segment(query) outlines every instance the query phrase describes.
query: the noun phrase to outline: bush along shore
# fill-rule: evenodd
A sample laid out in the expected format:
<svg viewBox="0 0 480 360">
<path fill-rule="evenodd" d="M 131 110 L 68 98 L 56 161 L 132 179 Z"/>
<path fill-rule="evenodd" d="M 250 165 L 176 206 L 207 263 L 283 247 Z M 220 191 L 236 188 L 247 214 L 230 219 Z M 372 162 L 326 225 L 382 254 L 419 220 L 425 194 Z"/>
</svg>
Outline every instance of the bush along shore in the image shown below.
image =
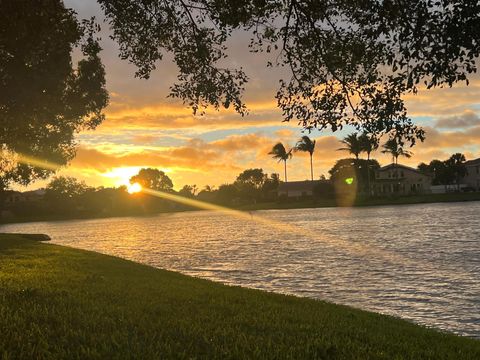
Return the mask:
<svg viewBox="0 0 480 360">
<path fill-rule="evenodd" d="M 16 235 L 1 234 L 0 239 L 0 352 L 2 359 L 103 359 L 128 358 L 151 359 L 167 358 L 230 359 L 248 358 L 377 359 L 480 359 L 480 341 L 428 329 L 400 319 L 315 300 L 228 286 L 142 265 L 110 256 L 39 242 Z"/>
<path fill-rule="evenodd" d="M 198 211 L 198 208 L 180 204 L 174 203 L 170 201 L 164 201 L 164 203 L 169 203 L 169 207 L 162 209 L 149 210 L 129 209 L 125 210 L 120 207 L 115 212 L 99 212 L 95 213 L 87 212 L 75 212 L 58 214 L 40 213 L 36 213 L 28 215 L 19 215 L 11 214 L 8 216 L 0 217 L 0 224 L 28 222 L 43 221 L 71 220 L 74 219 L 89 219 L 115 217 L 142 216 L 148 216 L 156 214 L 189 211 Z M 412 196 L 377 198 L 358 198 L 348 205 L 353 207 L 402 205 L 432 203 L 459 202 L 480 201 L 480 192 L 474 193 L 463 193 L 431 194 Z M 319 198 L 306 197 L 302 198 L 238 205 L 230 208 L 246 211 L 262 210 L 285 209 L 318 208 L 345 206 L 340 203 L 334 198 L 317 199 Z"/>
</svg>

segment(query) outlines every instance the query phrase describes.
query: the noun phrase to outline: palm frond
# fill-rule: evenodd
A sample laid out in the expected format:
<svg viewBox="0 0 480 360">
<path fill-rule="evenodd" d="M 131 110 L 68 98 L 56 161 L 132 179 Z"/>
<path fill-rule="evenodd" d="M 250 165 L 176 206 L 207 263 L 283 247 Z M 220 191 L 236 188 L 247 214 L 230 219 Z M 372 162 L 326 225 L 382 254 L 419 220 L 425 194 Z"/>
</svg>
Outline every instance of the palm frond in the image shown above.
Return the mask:
<svg viewBox="0 0 480 360">
<path fill-rule="evenodd" d="M 280 163 L 281 160 L 285 161 L 292 157 L 292 150 L 291 148 L 288 152 L 282 143 L 278 143 L 274 145 L 272 149 L 268 154 L 271 155 L 274 159 L 278 159 Z"/>
<path fill-rule="evenodd" d="M 304 135 L 300 139 L 296 144 L 294 148 L 294 152 L 295 151 L 309 152 L 312 155 L 315 149 L 316 141 L 314 140 L 312 141 L 308 136 Z"/>
</svg>

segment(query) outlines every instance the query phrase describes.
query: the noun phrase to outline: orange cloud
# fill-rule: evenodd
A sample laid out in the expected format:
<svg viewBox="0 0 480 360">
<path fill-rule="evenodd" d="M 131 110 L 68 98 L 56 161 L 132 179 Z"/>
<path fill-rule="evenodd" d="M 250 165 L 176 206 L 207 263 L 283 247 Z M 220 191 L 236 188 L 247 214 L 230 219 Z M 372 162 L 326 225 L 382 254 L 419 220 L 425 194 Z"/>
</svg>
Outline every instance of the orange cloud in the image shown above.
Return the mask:
<svg viewBox="0 0 480 360">
<path fill-rule="evenodd" d="M 192 110 L 180 104 L 170 104 L 138 106 L 121 104 L 113 105 L 109 106 L 106 112 L 106 120 L 97 130 L 109 132 L 113 129 L 119 128 L 124 129 L 172 129 L 195 128 L 210 128 L 213 126 L 217 129 L 228 129 L 234 127 L 251 127 L 271 125 L 280 125 L 282 119 L 274 101 L 270 102 L 262 102 L 250 104 L 249 109 L 249 114 L 243 117 L 232 110 L 224 110 L 218 111 L 212 110 L 208 110 L 205 115 L 193 115 Z"/>
<path fill-rule="evenodd" d="M 222 139 L 209 142 L 199 139 L 191 139 L 178 147 L 155 147 L 147 148 L 140 146 L 127 153 L 122 145 L 111 144 L 98 149 L 84 145 L 79 148 L 77 157 L 73 160 L 71 166 L 64 171 L 93 185 L 115 185 L 104 174 L 115 173 L 115 169 L 147 167 L 157 167 L 168 171 L 178 190 L 185 184 L 216 185 L 233 181 L 239 172 L 247 168 L 263 168 L 267 173 L 278 172 L 283 178 L 283 165 L 276 162 L 268 153 L 277 139 L 260 133 L 228 136 Z M 403 164 L 415 167 L 421 162 L 428 162 L 435 158 L 443 160 L 449 157 L 453 152 L 461 151 L 470 159 L 480 155 L 476 146 L 480 141 L 480 127 L 475 127 L 466 131 L 441 132 L 432 128 L 427 128 L 427 140 L 411 149 L 415 155 L 410 159 L 403 158 L 398 160 Z M 339 139 L 334 135 L 316 137 L 311 133 L 311 138 L 316 139 L 317 143 L 313 160 L 316 179 L 322 174 L 328 176 L 328 171 L 339 158 L 351 157 L 348 153 L 336 150 L 340 147 Z M 302 153 L 295 153 L 292 159 L 288 161 L 289 180 L 304 180 L 310 178 L 308 154 Z M 383 165 L 391 162 L 390 156 L 381 153 L 381 148 L 371 155 Z"/>
<path fill-rule="evenodd" d="M 457 114 L 462 112 L 473 105 L 479 103 L 480 95 L 480 79 L 474 77 L 469 85 L 461 84 L 457 84 L 451 88 L 438 88 L 427 90 L 423 88 L 419 89 L 417 94 L 410 94 L 405 96 L 405 102 L 409 116 L 444 116 L 448 114 Z"/>
</svg>

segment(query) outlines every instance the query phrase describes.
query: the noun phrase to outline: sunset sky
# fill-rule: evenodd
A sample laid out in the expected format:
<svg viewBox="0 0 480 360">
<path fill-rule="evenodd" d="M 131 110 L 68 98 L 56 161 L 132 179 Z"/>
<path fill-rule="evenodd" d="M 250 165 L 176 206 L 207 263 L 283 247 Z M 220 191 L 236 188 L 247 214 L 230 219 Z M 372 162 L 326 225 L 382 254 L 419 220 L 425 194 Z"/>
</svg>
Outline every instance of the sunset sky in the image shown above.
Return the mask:
<svg viewBox="0 0 480 360">
<path fill-rule="evenodd" d="M 177 190 L 186 184 L 195 184 L 200 187 L 207 184 L 216 185 L 233 181 L 238 173 L 247 168 L 260 167 L 269 173 L 274 172 L 282 174 L 282 165 L 275 162 L 267 153 L 276 142 L 281 141 L 292 146 L 302 134 L 301 129 L 296 123 L 282 123 L 281 113 L 276 107 L 274 96 L 282 71 L 265 68 L 266 59 L 247 53 L 248 34 L 236 35 L 231 42 L 230 61 L 235 65 L 242 65 L 251 79 L 246 88 L 245 99 L 251 114 L 243 118 L 232 111 L 220 111 L 208 110 L 205 116 L 196 116 L 178 100 L 167 98 L 168 92 L 176 77 L 176 66 L 167 60 L 158 64 L 149 80 L 134 79 L 135 67 L 118 58 L 117 45 L 108 38 L 108 24 L 102 24 L 102 58 L 106 68 L 108 89 L 110 93 L 110 104 L 106 111 L 106 121 L 95 130 L 82 133 L 78 136 L 78 154 L 68 168 L 61 171 L 61 175 L 73 176 L 85 181 L 90 185 L 118 186 L 124 183 L 142 167 L 154 167 L 164 170 L 172 179 Z M 444 159 L 454 152 L 464 152 L 468 159 L 480 156 L 480 76 L 472 77 L 470 86 L 460 85 L 452 89 L 438 89 L 427 91 L 420 91 L 418 95 L 408 97 L 407 106 L 410 116 L 427 130 L 427 141 L 411 149 L 415 155 L 410 159 L 399 161 L 405 164 L 414 166 L 423 161 L 429 161 L 434 158 Z M 313 132 L 309 135 L 318 141 L 314 161 L 315 176 L 327 175 L 335 160 L 348 155 L 335 150 L 340 147 L 338 140 L 352 130 L 346 129 L 341 132 Z M 288 164 L 290 180 L 306 180 L 309 176 L 309 161 L 305 154 L 296 154 Z M 65 0 L 66 6 L 74 8 L 81 17 L 102 17 L 99 7 L 94 0 Z M 390 158 L 378 152 L 373 155 L 383 165 L 389 163 Z M 35 183 L 36 188 L 43 183 Z"/>
</svg>

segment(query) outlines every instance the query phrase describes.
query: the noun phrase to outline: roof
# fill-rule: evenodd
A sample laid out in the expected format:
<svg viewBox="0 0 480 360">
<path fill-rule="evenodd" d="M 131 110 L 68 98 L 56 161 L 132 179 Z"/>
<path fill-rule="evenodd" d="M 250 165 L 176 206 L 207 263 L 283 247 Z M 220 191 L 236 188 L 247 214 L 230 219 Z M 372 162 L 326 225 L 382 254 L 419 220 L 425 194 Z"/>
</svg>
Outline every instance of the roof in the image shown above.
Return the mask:
<svg viewBox="0 0 480 360">
<path fill-rule="evenodd" d="M 13 190 L 9 190 L 5 191 L 5 194 L 8 196 L 38 196 L 40 197 L 45 195 L 46 191 L 46 190 L 42 188 L 42 189 L 33 190 L 22 192 Z"/>
<path fill-rule="evenodd" d="M 282 182 L 279 184 L 278 191 L 313 191 L 314 187 L 320 183 L 325 182 L 327 181 L 325 180 L 315 180 L 313 181 L 293 181 L 285 183 L 286 182 Z"/>
<path fill-rule="evenodd" d="M 26 195 L 31 195 L 44 196 L 46 192 L 46 190 L 42 188 L 42 189 L 33 190 L 24 192 L 22 193 Z"/>
<path fill-rule="evenodd" d="M 12 195 L 21 194 L 21 192 L 20 191 L 10 190 L 6 190 L 5 189 L 4 194 L 8 196 L 8 195 Z"/>
<path fill-rule="evenodd" d="M 411 171 L 426 176 L 430 176 L 426 174 L 425 174 L 418 170 L 414 168 L 410 167 L 404 165 L 391 163 L 391 164 L 384 166 L 377 170 L 378 171 L 384 171 L 392 169 L 401 169 Z"/>
<path fill-rule="evenodd" d="M 476 158 L 478 159 L 469 160 L 465 162 L 465 165 L 468 166 L 473 166 L 480 165 L 480 158 Z"/>
</svg>

